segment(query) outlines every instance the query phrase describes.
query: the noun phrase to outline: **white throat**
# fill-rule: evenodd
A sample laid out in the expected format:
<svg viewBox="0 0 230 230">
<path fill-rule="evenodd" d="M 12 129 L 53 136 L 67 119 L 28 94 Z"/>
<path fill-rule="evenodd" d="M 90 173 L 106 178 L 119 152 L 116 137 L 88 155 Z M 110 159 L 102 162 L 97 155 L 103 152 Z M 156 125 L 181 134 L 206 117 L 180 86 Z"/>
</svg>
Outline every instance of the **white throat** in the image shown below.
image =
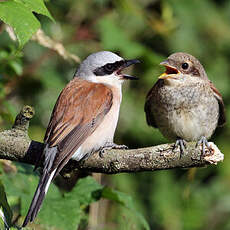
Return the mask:
<svg viewBox="0 0 230 230">
<path fill-rule="evenodd" d="M 91 82 L 104 84 L 110 87 L 111 88 L 115 87 L 116 88 L 120 89 L 121 91 L 122 83 L 125 81 L 121 79 L 120 78 L 120 77 L 115 74 L 111 74 L 111 75 L 102 76 L 98 76 L 92 75 L 94 76 L 88 76 L 87 78 L 83 77 L 80 76 L 80 78 L 87 80 Z"/>
</svg>

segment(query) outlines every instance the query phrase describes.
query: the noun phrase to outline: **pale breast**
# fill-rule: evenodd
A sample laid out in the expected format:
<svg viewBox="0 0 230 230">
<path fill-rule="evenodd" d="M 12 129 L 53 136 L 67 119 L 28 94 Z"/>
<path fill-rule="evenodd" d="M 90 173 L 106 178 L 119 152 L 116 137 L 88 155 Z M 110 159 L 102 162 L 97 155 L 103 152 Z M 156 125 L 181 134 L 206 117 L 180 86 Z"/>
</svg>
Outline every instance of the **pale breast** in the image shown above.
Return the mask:
<svg viewBox="0 0 230 230">
<path fill-rule="evenodd" d="M 108 142 L 113 142 L 113 140 L 118 120 L 120 107 L 122 96 L 121 92 L 121 88 L 115 87 L 117 88 L 111 88 L 113 92 L 113 102 L 112 106 L 110 110 L 105 116 L 102 122 L 96 129 L 84 142 L 81 146 L 72 157 L 73 159 L 78 160 L 79 160 L 86 155 L 90 155 L 91 153 L 96 151 L 102 147 Z"/>
<path fill-rule="evenodd" d="M 158 127 L 164 136 L 169 139 L 174 140 L 177 138 L 182 138 L 188 141 L 195 141 L 199 140 L 203 136 L 209 138 L 212 134 L 217 126 L 218 119 L 219 115 L 219 109 L 218 102 L 214 96 L 211 90 L 203 85 L 196 85 L 193 87 L 174 88 L 166 87 L 162 87 L 155 95 L 153 102 L 153 112 L 154 118 Z"/>
</svg>

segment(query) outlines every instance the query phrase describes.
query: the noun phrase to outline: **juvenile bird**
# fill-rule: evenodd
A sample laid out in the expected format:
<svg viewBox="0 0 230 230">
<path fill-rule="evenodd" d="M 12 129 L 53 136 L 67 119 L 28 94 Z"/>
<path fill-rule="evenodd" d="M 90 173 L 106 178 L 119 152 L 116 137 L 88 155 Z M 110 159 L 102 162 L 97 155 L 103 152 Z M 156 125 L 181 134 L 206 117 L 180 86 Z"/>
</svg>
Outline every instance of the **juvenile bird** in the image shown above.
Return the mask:
<svg viewBox="0 0 230 230">
<path fill-rule="evenodd" d="M 41 159 L 44 159 L 41 177 L 28 212 L 23 224 L 23 227 L 34 220 L 38 213 L 49 187 L 50 183 L 60 171 L 67 163 L 71 159 L 79 161 L 88 157 L 94 152 L 98 150 L 114 148 L 124 148 L 124 145 L 117 145 L 113 143 L 113 139 L 118 120 L 120 105 L 122 97 L 121 85 L 127 79 L 133 80 L 138 78 L 122 73 L 122 70 L 133 64 L 139 63 L 139 60 L 125 60 L 119 56 L 111 52 L 105 51 L 101 51 L 90 55 L 83 61 L 74 77 L 61 92 L 54 107 L 44 140 L 45 147 Z"/>
<path fill-rule="evenodd" d="M 147 124 L 159 129 L 166 138 L 172 141 L 176 141 L 175 145 L 180 147 L 181 154 L 183 154 L 186 146 L 186 141 L 197 141 L 197 146 L 202 144 L 202 154 L 205 155 L 205 145 L 211 151 L 210 145 L 209 145 L 207 140 L 210 138 L 217 126 L 222 126 L 225 122 L 225 115 L 223 99 L 221 95 L 209 79 L 202 65 L 196 58 L 191 55 L 186 53 L 179 52 L 171 55 L 164 61 L 159 64 L 166 67 L 166 71 L 159 78 L 147 95 L 145 105 Z"/>
</svg>

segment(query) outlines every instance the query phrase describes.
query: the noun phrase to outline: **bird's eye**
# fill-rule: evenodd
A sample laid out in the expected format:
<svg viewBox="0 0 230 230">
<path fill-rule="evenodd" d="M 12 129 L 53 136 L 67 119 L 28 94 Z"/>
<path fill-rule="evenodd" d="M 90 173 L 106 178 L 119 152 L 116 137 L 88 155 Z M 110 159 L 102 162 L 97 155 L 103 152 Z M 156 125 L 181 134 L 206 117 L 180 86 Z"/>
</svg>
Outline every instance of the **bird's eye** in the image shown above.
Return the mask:
<svg viewBox="0 0 230 230">
<path fill-rule="evenodd" d="M 111 64 L 106 64 L 105 66 L 106 70 L 110 72 L 111 71 L 113 71 L 113 67 L 115 67 Z"/>
<path fill-rule="evenodd" d="M 182 63 L 182 65 L 181 65 L 184 70 L 188 69 L 189 65 L 189 64 L 185 62 L 186 63 Z"/>
</svg>

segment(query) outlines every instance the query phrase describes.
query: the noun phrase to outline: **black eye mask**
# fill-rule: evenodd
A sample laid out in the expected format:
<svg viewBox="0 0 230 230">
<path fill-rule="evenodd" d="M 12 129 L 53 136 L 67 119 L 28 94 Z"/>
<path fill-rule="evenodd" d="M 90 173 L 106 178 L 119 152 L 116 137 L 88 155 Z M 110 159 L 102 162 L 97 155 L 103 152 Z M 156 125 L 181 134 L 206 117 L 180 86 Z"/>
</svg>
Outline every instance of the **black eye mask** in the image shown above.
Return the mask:
<svg viewBox="0 0 230 230">
<path fill-rule="evenodd" d="M 125 61 L 123 60 L 119 61 L 117 61 L 113 63 L 108 63 L 105 65 L 101 67 L 96 68 L 93 73 L 97 76 L 103 76 L 112 74 L 113 72 L 117 70 L 122 66 L 124 65 Z"/>
</svg>

